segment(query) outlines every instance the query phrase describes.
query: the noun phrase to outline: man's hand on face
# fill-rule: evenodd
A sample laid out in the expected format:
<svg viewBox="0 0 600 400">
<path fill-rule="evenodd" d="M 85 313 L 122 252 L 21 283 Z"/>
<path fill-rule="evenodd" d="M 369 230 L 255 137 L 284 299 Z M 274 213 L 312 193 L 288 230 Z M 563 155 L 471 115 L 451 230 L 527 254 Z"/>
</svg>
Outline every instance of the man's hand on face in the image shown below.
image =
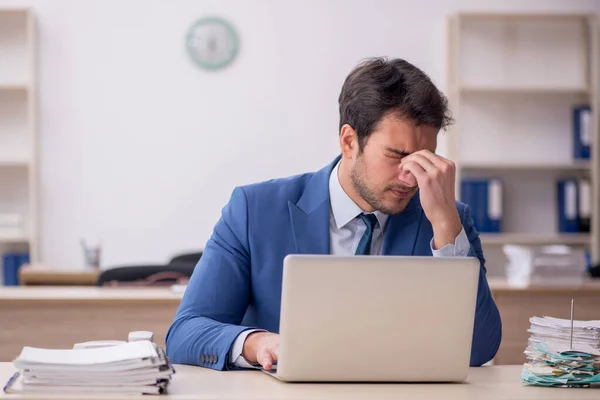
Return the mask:
<svg viewBox="0 0 600 400">
<path fill-rule="evenodd" d="M 247 336 L 243 346 L 242 355 L 249 363 L 254 363 L 258 362 L 265 370 L 270 370 L 278 358 L 279 338 L 278 334 L 266 332 L 254 332 Z"/>
<path fill-rule="evenodd" d="M 448 244 L 453 244 L 456 238 L 462 229 L 462 226 L 455 202 L 455 166 L 453 162 L 427 150 L 422 150 L 404 157 L 401 162 L 400 168 L 413 174 L 417 181 L 419 187 L 421 204 L 426 216 L 432 225 L 434 233 L 434 243 L 435 249 L 439 249 Z"/>
</svg>

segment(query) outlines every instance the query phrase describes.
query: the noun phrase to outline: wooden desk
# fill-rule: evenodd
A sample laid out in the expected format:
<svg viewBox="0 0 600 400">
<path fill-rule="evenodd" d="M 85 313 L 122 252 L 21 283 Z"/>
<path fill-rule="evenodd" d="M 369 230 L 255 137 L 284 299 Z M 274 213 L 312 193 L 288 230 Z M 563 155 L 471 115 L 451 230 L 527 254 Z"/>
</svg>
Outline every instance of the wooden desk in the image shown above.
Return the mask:
<svg viewBox="0 0 600 400">
<path fill-rule="evenodd" d="M 495 301 L 499 309 L 503 324 L 503 336 L 500 348 L 494 360 L 495 365 L 512 364 L 522 364 L 526 361 L 523 352 L 527 346 L 527 341 L 530 335 L 527 331 L 530 326 L 529 318 L 533 316 L 549 316 L 561 318 L 570 318 L 570 307 L 571 299 L 575 299 L 575 318 L 581 320 L 600 320 L 600 280 L 588 281 L 580 285 L 531 286 L 523 288 L 509 286 L 504 279 L 488 279 Z"/>
<path fill-rule="evenodd" d="M 52 285 L 56 286 L 60 285 L 83 286 L 95 286 L 98 279 L 99 271 L 85 270 L 69 270 L 52 268 L 47 266 L 39 265 L 25 265 L 19 269 L 19 278 L 21 285 L 29 286 L 32 285 Z"/>
<path fill-rule="evenodd" d="M 154 331 L 157 343 L 163 344 L 167 330 L 174 316 L 182 295 L 173 293 L 167 288 L 38 287 L 24 287 L 0 288 L 0 320 L 2 324 L 0 331 L 0 361 L 10 361 L 17 356 L 24 345 L 54 348 L 70 348 L 74 343 L 91 340 L 112 339 L 124 340 L 131 330 L 149 330 Z M 494 362 L 498 365 L 511 364 L 521 365 L 525 360 L 523 352 L 527 345 L 529 322 L 531 316 L 552 316 L 569 318 L 571 297 L 576 301 L 576 319 L 600 319 L 600 280 L 581 285 L 519 288 L 511 287 L 503 280 L 490 279 L 489 283 L 503 320 L 503 340 Z"/>
<path fill-rule="evenodd" d="M 169 288 L 135 288 L 63 287 L 2 287 L 0 291 L 0 361 L 12 361 L 20 352 L 23 346 L 50 348 L 72 348 L 74 343 L 103 339 L 127 340 L 128 332 L 136 330 L 149 330 L 154 332 L 156 343 L 163 347 L 167 330 L 173 320 L 182 295 L 172 293 Z"/>
<path fill-rule="evenodd" d="M 219 372 L 202 368 L 201 367 L 175 366 L 176 372 L 169 386 L 169 394 L 156 398 L 165 400 L 180 399 L 225 399 L 229 400 L 260 399 L 344 399 L 348 400 L 405 399 L 417 400 L 422 399 L 484 399 L 488 400 L 505 399 L 542 399 L 546 400 L 572 398 L 597 400 L 600 395 L 600 389 L 593 388 L 581 389 L 549 388 L 527 386 L 520 383 L 520 366 L 499 366 L 472 368 L 465 383 L 459 384 L 335 384 L 283 383 L 259 371 L 235 371 Z M 0 398 L 13 399 L 43 400 L 70 399 L 95 400 L 105 399 L 116 400 L 136 398 L 136 396 L 102 395 L 85 396 L 79 395 L 63 396 L 35 394 L 21 395 L 8 395 L 0 393 Z M 2 386 L 15 371 L 11 363 L 0 363 L 0 386 Z"/>
</svg>

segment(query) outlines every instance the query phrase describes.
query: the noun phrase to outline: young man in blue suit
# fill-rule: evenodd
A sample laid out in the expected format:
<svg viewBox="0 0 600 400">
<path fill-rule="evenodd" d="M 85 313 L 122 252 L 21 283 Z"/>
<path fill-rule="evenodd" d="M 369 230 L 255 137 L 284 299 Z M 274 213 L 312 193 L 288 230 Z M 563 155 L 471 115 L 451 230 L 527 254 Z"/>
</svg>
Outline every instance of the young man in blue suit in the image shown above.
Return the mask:
<svg viewBox="0 0 600 400">
<path fill-rule="evenodd" d="M 345 255 L 366 254 L 436 256 L 471 256 L 480 259 L 480 272 L 470 365 L 478 366 L 493 358 L 501 342 L 501 320 L 488 286 L 482 247 L 467 205 L 455 201 L 455 165 L 450 161 L 435 154 L 438 132 L 450 123 L 446 99 L 423 72 L 404 60 L 376 58 L 363 62 L 348 75 L 339 97 L 340 125 L 339 139 L 341 154 L 330 164 L 316 172 L 236 188 L 226 205 L 191 279 L 166 339 L 167 354 L 174 363 L 198 365 L 219 370 L 260 367 L 269 369 L 277 359 L 279 318 L 283 260 L 286 255 L 296 253 Z"/>
</svg>

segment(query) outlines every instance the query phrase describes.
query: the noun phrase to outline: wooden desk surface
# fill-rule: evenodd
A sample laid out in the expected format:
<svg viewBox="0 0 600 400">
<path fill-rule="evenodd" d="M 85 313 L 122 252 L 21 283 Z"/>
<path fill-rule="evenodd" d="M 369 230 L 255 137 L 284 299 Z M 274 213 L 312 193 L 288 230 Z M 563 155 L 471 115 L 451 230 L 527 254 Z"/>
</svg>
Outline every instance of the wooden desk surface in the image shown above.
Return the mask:
<svg viewBox="0 0 600 400">
<path fill-rule="evenodd" d="M 150 301 L 172 302 L 179 303 L 182 297 L 182 293 L 174 293 L 169 287 L 123 287 L 51 286 L 39 286 L 25 287 L 14 286 L 10 287 L 0 287 L 0 301 L 9 301 L 13 300 L 24 301 L 55 301 L 59 300 L 74 301 L 115 301 L 119 302 Z"/>
<path fill-rule="evenodd" d="M 16 299 L 23 300 L 44 300 L 49 299 L 56 300 L 61 299 L 72 300 L 180 300 L 182 295 L 172 292 L 168 287 L 107 287 L 85 286 L 62 286 L 4 287 L 0 286 L 0 300 Z M 542 294 L 565 293 L 576 292 L 580 293 L 585 292 L 600 293 L 600 279 L 586 281 L 581 284 L 533 285 L 524 287 L 509 285 L 505 278 L 490 277 L 487 281 L 493 293 L 523 293 Z"/>
<path fill-rule="evenodd" d="M 62 298 L 66 300 L 97 300 L 101 299 L 122 300 L 152 299 L 161 300 L 171 300 L 174 295 L 181 299 L 181 294 L 175 294 L 167 287 L 108 287 L 86 286 L 35 286 L 31 287 L 15 286 L 0 287 L 0 299 L 26 299 L 37 300 Z M 572 292 L 589 292 L 600 293 L 600 279 L 588 280 L 580 284 L 534 285 L 524 287 L 511 285 L 503 278 L 491 277 L 487 279 L 493 293 L 504 293 L 508 292 L 519 293 L 529 293 L 546 294 Z"/>
<path fill-rule="evenodd" d="M 587 279 L 579 284 L 567 284 L 563 283 L 540 285 L 531 284 L 523 287 L 522 286 L 510 285 L 505 278 L 493 277 L 488 277 L 488 283 L 491 289 L 494 294 L 511 292 L 514 293 L 524 293 L 539 294 L 543 295 L 548 294 L 561 294 L 575 291 L 580 293 L 583 292 L 600 293 L 600 279 Z"/>
<path fill-rule="evenodd" d="M 503 399 L 542 399 L 546 400 L 571 398 L 584 399 L 599 399 L 600 389 L 593 388 L 581 389 L 549 388 L 535 387 L 523 385 L 519 379 L 521 366 L 499 366 L 476 368 L 471 368 L 466 383 L 458 384 L 339 384 L 283 383 L 259 371 L 235 371 L 219 372 L 197 367 L 177 365 L 175 374 L 169 388 L 169 394 L 156 399 L 177 399 L 314 399 L 412 399 L 484 399 L 488 400 Z M 137 396 L 101 395 L 79 395 L 63 396 L 36 394 L 20 395 L 7 395 L 0 392 L 0 398 L 37 400 L 76 399 L 98 400 L 103 399 L 131 399 Z M 0 363 L 0 387 L 15 371 L 11 363 Z"/>
</svg>

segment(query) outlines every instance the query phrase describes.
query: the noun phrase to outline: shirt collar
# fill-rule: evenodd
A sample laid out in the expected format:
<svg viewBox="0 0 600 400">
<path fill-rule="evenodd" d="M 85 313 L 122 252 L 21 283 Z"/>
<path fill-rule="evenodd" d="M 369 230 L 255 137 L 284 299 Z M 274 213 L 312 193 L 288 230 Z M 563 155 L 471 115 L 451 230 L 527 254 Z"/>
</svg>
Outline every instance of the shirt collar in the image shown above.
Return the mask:
<svg viewBox="0 0 600 400">
<path fill-rule="evenodd" d="M 360 214 L 364 212 L 346 193 L 341 186 L 338 175 L 338 170 L 340 162 L 338 162 L 333 169 L 330 175 L 329 183 L 330 201 L 331 210 L 338 230 L 345 226 Z M 389 216 L 378 211 L 373 212 L 376 217 L 383 232 L 384 231 Z"/>
</svg>

